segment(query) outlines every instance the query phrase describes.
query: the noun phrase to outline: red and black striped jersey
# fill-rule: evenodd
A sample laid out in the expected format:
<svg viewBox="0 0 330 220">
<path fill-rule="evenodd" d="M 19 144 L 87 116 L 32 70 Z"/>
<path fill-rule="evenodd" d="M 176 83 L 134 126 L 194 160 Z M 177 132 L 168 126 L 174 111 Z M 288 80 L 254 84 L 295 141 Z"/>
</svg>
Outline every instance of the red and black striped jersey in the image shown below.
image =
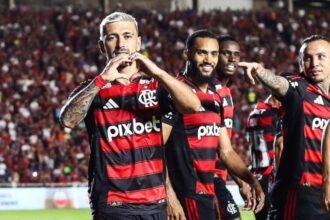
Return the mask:
<svg viewBox="0 0 330 220">
<path fill-rule="evenodd" d="M 203 92 L 188 79 L 182 76 L 183 80 L 192 87 L 201 101 L 202 107 L 200 112 L 189 114 L 178 114 L 175 121 L 162 121 L 173 126 L 172 131 L 166 146 L 166 152 L 167 166 L 172 184 L 175 191 L 180 197 L 189 195 L 200 194 L 214 195 L 214 173 L 216 158 L 216 154 L 219 144 L 219 131 L 221 124 L 221 100 L 214 89 L 208 88 L 207 92 Z"/>
<path fill-rule="evenodd" d="M 156 203 L 165 199 L 166 195 L 164 183 L 164 150 L 162 145 L 161 124 L 161 118 L 162 112 L 168 112 L 172 105 L 169 99 L 168 93 L 160 86 L 158 81 L 148 78 L 140 78 L 126 86 L 116 82 L 110 83 L 102 88 L 93 100 L 85 120 L 86 127 L 89 135 L 91 147 L 91 154 L 89 170 L 89 180 L 92 194 L 91 199 L 96 198 L 98 202 L 102 204 L 105 209 L 124 204 L 147 204 Z"/>
<path fill-rule="evenodd" d="M 255 174 L 268 175 L 272 173 L 275 154 L 274 148 L 275 146 L 276 137 L 282 135 L 281 123 L 281 119 L 279 109 L 271 106 L 270 104 L 262 102 L 258 102 L 255 107 L 250 113 L 248 118 L 246 130 L 246 135 L 249 145 L 249 149 L 251 156 L 251 169 Z"/>
<path fill-rule="evenodd" d="M 283 97 L 277 97 L 281 101 L 285 112 L 283 120 L 283 127 L 284 147 L 277 172 L 274 192 L 300 185 L 306 185 L 314 187 L 319 190 L 322 185 L 322 167 L 321 144 L 322 134 L 330 117 L 330 95 L 321 93 L 317 87 L 310 83 L 302 76 L 287 77 L 289 81 L 289 88 L 287 94 Z"/>
<path fill-rule="evenodd" d="M 213 85 L 215 88 L 217 93 L 221 98 L 222 105 L 223 111 L 223 120 L 224 124 L 226 127 L 230 138 L 232 137 L 233 129 L 234 106 L 230 89 L 225 85 L 224 85 L 217 79 L 213 81 Z M 220 159 L 217 159 L 215 173 L 225 181 L 226 181 L 228 176 L 228 172 L 224 165 L 222 163 Z"/>
</svg>

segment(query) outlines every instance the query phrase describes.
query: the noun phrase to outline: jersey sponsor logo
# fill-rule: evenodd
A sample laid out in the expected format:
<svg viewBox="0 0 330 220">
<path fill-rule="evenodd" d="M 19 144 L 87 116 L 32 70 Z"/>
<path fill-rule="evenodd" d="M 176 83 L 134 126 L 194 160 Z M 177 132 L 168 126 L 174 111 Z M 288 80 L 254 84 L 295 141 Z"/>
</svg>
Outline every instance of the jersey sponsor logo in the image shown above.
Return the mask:
<svg viewBox="0 0 330 220">
<path fill-rule="evenodd" d="M 103 109 L 105 109 L 106 110 L 119 108 L 119 107 L 113 99 L 109 99 L 105 105 L 104 104 Z"/>
<path fill-rule="evenodd" d="M 202 137 L 207 136 L 219 136 L 220 130 L 219 126 L 216 125 L 216 123 L 213 123 L 213 125 L 200 126 L 198 129 L 197 136 L 199 141 Z"/>
<path fill-rule="evenodd" d="M 233 215 L 234 214 L 238 212 L 237 208 L 236 208 L 235 204 L 234 204 L 229 201 L 228 202 L 227 207 L 227 211 Z"/>
<path fill-rule="evenodd" d="M 326 127 L 329 121 L 329 119 L 324 119 L 316 117 L 315 117 L 312 122 L 312 128 L 313 130 L 318 129 L 322 129 L 323 131 Z"/>
<path fill-rule="evenodd" d="M 322 96 L 319 95 L 314 101 L 314 103 L 321 105 L 325 105 L 324 104 L 322 97 Z"/>
<path fill-rule="evenodd" d="M 149 90 L 147 89 L 142 91 L 138 98 L 139 102 L 145 106 L 146 108 L 154 106 L 158 104 L 158 101 L 156 99 L 156 90 Z"/>
<path fill-rule="evenodd" d="M 155 116 L 152 116 L 152 120 L 144 123 L 136 121 L 135 117 L 131 122 L 123 124 L 113 125 L 108 127 L 107 129 L 108 141 L 111 142 L 114 137 L 119 137 L 130 136 L 136 134 L 150 133 L 154 131 L 156 132 L 160 132 L 160 120 L 157 120 Z"/>
<path fill-rule="evenodd" d="M 229 118 L 225 118 L 227 119 L 224 119 L 224 123 L 226 128 L 232 128 L 233 126 L 233 120 Z"/>
</svg>

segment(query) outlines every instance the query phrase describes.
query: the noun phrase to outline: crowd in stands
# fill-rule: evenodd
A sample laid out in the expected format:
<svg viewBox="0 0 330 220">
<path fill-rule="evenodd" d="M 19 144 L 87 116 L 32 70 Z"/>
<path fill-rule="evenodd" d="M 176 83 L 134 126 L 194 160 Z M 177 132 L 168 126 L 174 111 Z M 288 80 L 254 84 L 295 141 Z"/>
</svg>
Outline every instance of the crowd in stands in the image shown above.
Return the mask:
<svg viewBox="0 0 330 220">
<path fill-rule="evenodd" d="M 61 9 L 56 8 L 37 10 L 26 7 L 20 7 L 14 10 L 0 10 L 0 165 L 0 183 L 50 183 L 86 182 L 88 173 L 89 144 L 83 121 L 78 129 L 65 129 L 59 123 L 59 111 L 69 94 L 79 83 L 98 74 L 107 60 L 99 52 L 97 44 L 99 36 L 99 23 L 104 15 L 102 11 L 97 9 L 77 9 L 69 6 Z M 183 70 L 184 62 L 181 55 L 187 36 L 196 29 L 208 29 L 218 34 L 231 33 L 241 44 L 242 60 L 262 62 L 266 67 L 275 69 L 279 73 L 283 71 L 296 71 L 295 60 L 302 39 L 315 33 L 329 36 L 330 14 L 317 10 L 310 11 L 298 10 L 291 14 L 282 10 L 246 11 L 226 11 L 214 10 L 198 14 L 189 10 L 163 13 L 148 9 L 138 9 L 132 10 L 120 9 L 137 16 L 142 39 L 142 53 L 149 57 L 170 73 L 176 74 Z M 249 160 L 244 132 L 247 116 L 253 105 L 259 99 L 263 99 L 268 92 L 259 85 L 252 87 L 244 78 L 242 73 L 238 72 L 232 81 L 231 87 L 235 104 L 235 112 L 233 145 L 245 162 Z"/>
</svg>

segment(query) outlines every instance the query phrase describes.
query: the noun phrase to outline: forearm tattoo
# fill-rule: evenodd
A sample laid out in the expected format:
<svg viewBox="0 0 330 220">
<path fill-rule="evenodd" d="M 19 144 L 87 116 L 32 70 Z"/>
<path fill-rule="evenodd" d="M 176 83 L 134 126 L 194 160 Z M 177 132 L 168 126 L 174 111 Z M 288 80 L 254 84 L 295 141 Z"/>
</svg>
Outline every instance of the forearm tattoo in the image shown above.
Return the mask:
<svg viewBox="0 0 330 220">
<path fill-rule="evenodd" d="M 87 87 L 71 98 L 68 102 L 63 108 L 63 110 L 61 116 L 61 120 L 63 124 L 76 125 L 85 117 L 95 96 L 99 91 L 99 87 L 96 86 L 93 81 L 87 86 Z"/>
<path fill-rule="evenodd" d="M 271 70 L 265 69 L 263 72 L 257 75 L 258 79 L 273 92 L 279 95 L 285 95 L 286 91 L 287 92 L 289 85 L 287 80 L 283 77 L 275 75 Z"/>
</svg>

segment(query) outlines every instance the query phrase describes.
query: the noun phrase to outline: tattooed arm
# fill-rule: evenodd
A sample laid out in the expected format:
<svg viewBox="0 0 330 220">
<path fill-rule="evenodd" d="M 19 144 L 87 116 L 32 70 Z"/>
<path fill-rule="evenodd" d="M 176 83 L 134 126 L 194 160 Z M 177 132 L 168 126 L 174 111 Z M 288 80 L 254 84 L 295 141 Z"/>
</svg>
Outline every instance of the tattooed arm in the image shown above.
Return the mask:
<svg viewBox="0 0 330 220">
<path fill-rule="evenodd" d="M 240 66 L 244 68 L 245 68 L 247 77 L 248 77 L 252 84 L 256 84 L 254 79 L 255 77 L 259 79 L 264 85 L 272 91 L 272 93 L 278 96 L 283 96 L 287 93 L 289 86 L 289 82 L 284 77 L 276 75 L 270 70 L 264 68 L 261 64 L 257 63 L 240 62 L 239 65 Z"/>
<path fill-rule="evenodd" d="M 62 107 L 60 114 L 60 122 L 61 122 L 63 126 L 71 128 L 75 127 L 78 124 L 83 120 L 86 115 L 95 96 L 99 91 L 100 89 L 95 83 L 95 79 L 84 88 L 68 100 L 66 104 Z"/>
</svg>

